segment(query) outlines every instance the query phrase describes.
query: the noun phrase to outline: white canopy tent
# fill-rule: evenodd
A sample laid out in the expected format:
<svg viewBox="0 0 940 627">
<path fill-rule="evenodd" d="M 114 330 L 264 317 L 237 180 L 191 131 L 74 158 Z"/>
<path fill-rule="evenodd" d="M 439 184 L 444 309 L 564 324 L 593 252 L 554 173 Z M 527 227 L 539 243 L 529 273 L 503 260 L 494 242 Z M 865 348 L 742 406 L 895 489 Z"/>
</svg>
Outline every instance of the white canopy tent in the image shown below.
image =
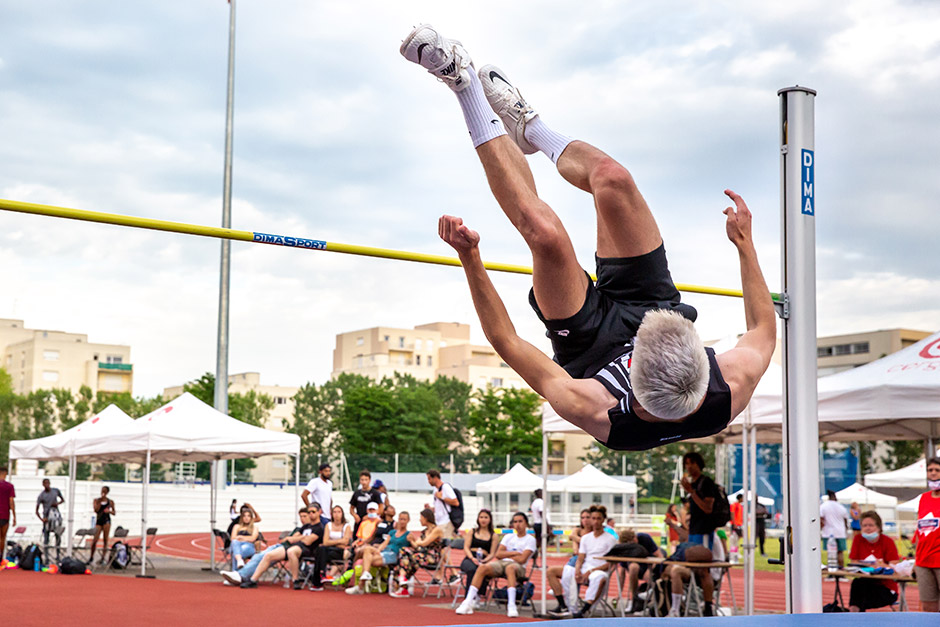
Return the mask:
<svg viewBox="0 0 940 627">
<path fill-rule="evenodd" d="M 295 457 L 295 507 L 298 501 L 300 439 L 298 435 L 268 430 L 239 421 L 219 412 L 187 392 L 154 411 L 138 419 L 121 432 L 113 433 L 107 438 L 84 438 L 77 442 L 76 453 L 111 462 L 140 463 L 144 464 L 143 483 L 141 537 L 146 540 L 147 495 L 152 462 L 213 461 L 251 457 L 272 454 L 287 454 Z M 210 543 L 214 560 L 217 496 L 216 485 L 212 482 L 210 493 Z M 142 540 L 143 552 L 141 576 L 146 576 L 146 542 Z"/>
<path fill-rule="evenodd" d="M 113 404 L 85 421 L 65 431 L 45 437 L 28 440 L 15 440 L 10 442 L 9 459 L 25 459 L 45 461 L 69 461 L 69 497 L 66 533 L 67 537 L 67 554 L 71 556 L 73 550 L 76 458 L 76 442 L 81 438 L 108 438 L 113 434 L 125 430 L 135 421 L 119 408 Z"/>
<path fill-rule="evenodd" d="M 509 518 L 514 512 L 526 509 L 531 501 L 534 490 L 544 487 L 543 479 L 530 471 L 517 462 L 510 470 L 494 479 L 478 483 L 476 487 L 477 495 L 484 496 L 485 502 L 495 518 Z M 558 481 L 548 481 L 551 490 L 554 491 Z M 548 503 L 547 492 L 544 497 Z"/>
<path fill-rule="evenodd" d="M 768 497 L 758 496 L 757 502 L 766 507 L 774 507 L 775 503 L 774 499 Z M 734 493 L 728 495 L 728 500 L 730 504 L 736 501 L 738 495 L 744 494 L 743 489 L 741 489 Z M 749 492 L 749 496 L 753 494 Z"/>
<path fill-rule="evenodd" d="M 874 491 L 858 483 L 855 483 L 836 493 L 837 501 L 844 505 L 850 505 L 854 502 L 858 504 L 863 511 L 873 509 L 879 513 L 883 520 L 893 520 L 897 519 L 896 510 L 899 500 L 895 497 Z"/>
<path fill-rule="evenodd" d="M 925 487 L 926 475 L 926 457 L 910 465 L 896 470 L 879 473 L 874 473 L 866 474 L 864 478 L 864 482 L 866 486 L 874 488 L 917 488 L 922 489 Z"/>
<path fill-rule="evenodd" d="M 637 484 L 610 477 L 591 464 L 586 464 L 582 469 L 571 475 L 553 483 L 552 492 L 562 492 L 561 515 L 565 524 L 571 524 L 572 506 L 577 498 L 578 504 L 574 509 L 576 514 L 582 508 L 596 502 L 604 504 L 608 511 L 608 516 L 615 517 L 619 514 L 625 526 L 629 513 L 629 499 L 637 494 Z M 619 511 L 616 506 L 616 496 L 622 497 Z"/>
</svg>

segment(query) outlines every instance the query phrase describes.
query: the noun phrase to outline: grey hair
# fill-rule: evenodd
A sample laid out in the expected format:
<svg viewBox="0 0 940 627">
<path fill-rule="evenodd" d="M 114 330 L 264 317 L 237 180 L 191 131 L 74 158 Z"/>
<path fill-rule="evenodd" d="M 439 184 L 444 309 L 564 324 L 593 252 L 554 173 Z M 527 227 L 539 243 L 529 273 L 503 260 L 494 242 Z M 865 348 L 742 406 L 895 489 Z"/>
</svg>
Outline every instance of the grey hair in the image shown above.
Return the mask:
<svg viewBox="0 0 940 627">
<path fill-rule="evenodd" d="M 636 335 L 630 373 L 631 382 L 635 396 L 640 405 L 653 415 L 665 421 L 677 421 L 694 412 L 707 391 L 710 367 L 704 346 L 691 321 L 676 312 L 668 310 L 650 310 L 645 315 Z"/>
</svg>

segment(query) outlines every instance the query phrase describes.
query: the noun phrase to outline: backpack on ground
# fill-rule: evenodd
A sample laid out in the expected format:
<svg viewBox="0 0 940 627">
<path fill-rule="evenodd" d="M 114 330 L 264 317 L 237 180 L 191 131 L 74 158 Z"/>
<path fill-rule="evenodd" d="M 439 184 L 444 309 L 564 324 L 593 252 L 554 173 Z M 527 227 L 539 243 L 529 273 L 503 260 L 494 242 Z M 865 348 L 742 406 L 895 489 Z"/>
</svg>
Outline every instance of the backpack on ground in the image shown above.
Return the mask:
<svg viewBox="0 0 940 627">
<path fill-rule="evenodd" d="M 670 578 L 660 578 L 655 581 L 653 585 L 653 589 L 649 594 L 654 596 L 652 599 L 648 596 L 645 603 L 652 605 L 653 610 L 657 616 L 664 617 L 668 615 L 671 608 L 671 600 L 672 586 Z"/>
<path fill-rule="evenodd" d="M 715 529 L 723 528 L 731 519 L 730 505 L 726 490 L 721 486 L 716 484 L 716 496 L 713 503 L 712 511 L 710 515 L 711 522 Z"/>
<path fill-rule="evenodd" d="M 36 544 L 30 544 L 24 549 L 22 554 L 17 562 L 19 569 L 29 571 L 40 570 L 43 566 L 43 560 L 41 547 Z"/>
<path fill-rule="evenodd" d="M 19 560 L 23 553 L 23 548 L 18 544 L 9 540 L 7 543 L 7 549 L 5 558 L 8 562 L 17 563 L 19 562 Z"/>
<path fill-rule="evenodd" d="M 87 567 L 85 563 L 77 559 L 70 557 L 66 557 L 59 563 L 59 572 L 62 574 L 85 574 Z"/>
<path fill-rule="evenodd" d="M 130 561 L 130 556 L 126 543 L 118 541 L 111 547 L 110 564 L 112 568 L 121 569 L 126 569 Z"/>
<path fill-rule="evenodd" d="M 454 506 L 447 505 L 447 509 L 449 518 L 454 527 L 454 531 L 456 532 L 464 522 L 464 502 L 462 492 L 455 487 L 451 485 L 458 501 L 458 505 Z"/>
</svg>

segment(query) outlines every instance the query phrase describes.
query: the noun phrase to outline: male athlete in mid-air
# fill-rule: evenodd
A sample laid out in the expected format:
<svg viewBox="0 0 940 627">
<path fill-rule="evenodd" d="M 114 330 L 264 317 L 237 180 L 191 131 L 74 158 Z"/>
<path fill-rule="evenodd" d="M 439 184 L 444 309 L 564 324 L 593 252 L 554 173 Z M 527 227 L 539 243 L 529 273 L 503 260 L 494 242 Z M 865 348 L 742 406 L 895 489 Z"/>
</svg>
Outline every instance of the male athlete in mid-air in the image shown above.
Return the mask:
<svg viewBox="0 0 940 627">
<path fill-rule="evenodd" d="M 455 216 L 440 217 L 439 236 L 456 250 L 465 270 L 473 301 L 486 337 L 503 360 L 552 405 L 557 413 L 612 449 L 643 450 L 671 442 L 718 433 L 745 408 L 771 358 L 776 343 L 776 321 L 773 303 L 760 269 L 751 234 L 751 214 L 742 198 L 731 190 L 724 190 L 735 206 L 725 209 L 727 236 L 738 250 L 747 330 L 734 348 L 720 355 L 705 347 L 693 326 L 697 310 L 681 301 L 668 269 L 663 242 L 655 220 L 629 172 L 609 156 L 585 142 L 565 137 L 548 127 L 502 70 L 489 64 L 476 71 L 467 52 L 458 41 L 444 38 L 430 25 L 414 28 L 400 48 L 405 58 L 425 68 L 455 92 L 491 190 L 503 211 L 526 241 L 533 256 L 533 286 L 529 300 L 547 329 L 555 353 L 554 361 L 518 335 L 483 266 L 478 246 L 480 237 Z M 524 153 L 544 152 L 567 181 L 592 195 L 597 215 L 596 285 L 578 263 L 572 243 L 557 215 L 539 198 Z"/>
</svg>

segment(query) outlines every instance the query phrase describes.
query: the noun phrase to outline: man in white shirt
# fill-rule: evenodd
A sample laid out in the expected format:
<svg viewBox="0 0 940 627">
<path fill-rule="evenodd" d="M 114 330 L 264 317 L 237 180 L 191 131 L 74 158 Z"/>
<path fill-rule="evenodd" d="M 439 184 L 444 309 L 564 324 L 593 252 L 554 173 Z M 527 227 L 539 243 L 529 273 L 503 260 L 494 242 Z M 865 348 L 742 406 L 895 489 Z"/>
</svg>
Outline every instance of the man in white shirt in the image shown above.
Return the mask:
<svg viewBox="0 0 940 627">
<path fill-rule="evenodd" d="M 437 469 L 431 469 L 426 473 L 428 482 L 432 486 L 433 502 L 433 508 L 435 516 L 435 524 L 441 528 L 445 539 L 453 538 L 456 531 L 450 519 L 450 508 L 460 505 L 456 494 L 450 485 L 442 481 L 440 473 Z"/>
<path fill-rule="evenodd" d="M 326 463 L 322 463 L 319 467 L 319 475 L 309 481 L 302 494 L 303 503 L 308 507 L 313 503 L 319 503 L 322 512 L 330 512 L 332 507 L 332 492 L 333 486 L 330 479 L 332 470 L 330 464 Z"/>
<path fill-rule="evenodd" d="M 821 534 L 824 548 L 830 536 L 835 539 L 837 547 L 837 558 L 839 568 L 844 567 L 844 552 L 846 548 L 847 527 L 851 522 L 851 518 L 845 507 L 837 502 L 835 491 L 827 490 L 828 499 L 820 505 Z"/>
<path fill-rule="evenodd" d="M 570 589 L 577 584 L 587 584 L 588 588 L 585 594 L 583 606 L 571 615 L 575 618 L 581 618 L 588 612 L 598 597 L 609 576 L 609 563 L 600 558 L 608 554 L 618 539 L 604 530 L 607 516 L 606 508 L 601 505 L 593 505 L 589 508 L 593 532 L 583 535 L 580 541 L 578 557 L 574 569 L 566 572 L 561 579 L 562 595 L 559 599 L 568 598 Z"/>
<path fill-rule="evenodd" d="M 479 588 L 486 578 L 506 577 L 508 590 L 507 617 L 518 617 L 518 610 L 516 604 L 516 585 L 525 575 L 525 565 L 536 550 L 535 537 L 528 535 L 528 518 L 523 512 L 517 512 L 513 517 L 511 523 L 514 533 L 504 535 L 498 547 L 495 560 L 481 565 L 476 570 L 464 601 L 456 610 L 457 615 L 473 614 L 473 606 L 479 595 Z"/>
</svg>

